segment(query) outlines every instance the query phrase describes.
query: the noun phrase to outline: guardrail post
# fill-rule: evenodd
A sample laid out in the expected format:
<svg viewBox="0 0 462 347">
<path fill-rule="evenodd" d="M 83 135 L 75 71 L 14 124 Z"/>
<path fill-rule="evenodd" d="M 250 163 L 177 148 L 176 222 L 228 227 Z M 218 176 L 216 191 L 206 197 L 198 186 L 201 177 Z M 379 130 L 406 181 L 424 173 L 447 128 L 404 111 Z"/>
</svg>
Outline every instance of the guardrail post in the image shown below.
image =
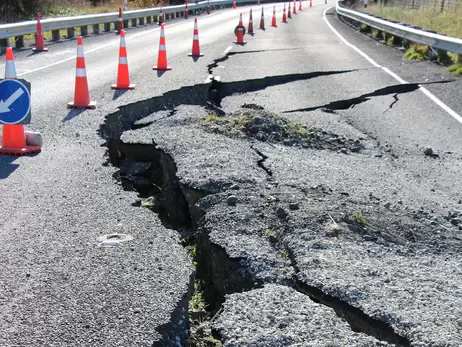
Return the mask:
<svg viewBox="0 0 462 347">
<path fill-rule="evenodd" d="M 86 26 L 81 26 L 80 28 L 80 32 L 81 36 L 87 36 L 88 34 L 88 26 L 84 25 Z"/>
<path fill-rule="evenodd" d="M 153 17 L 150 16 L 146 17 L 146 22 L 147 24 L 151 24 L 152 22 L 152 18 Z"/>
<path fill-rule="evenodd" d="M 52 30 L 52 40 L 55 41 L 59 41 L 61 37 L 60 36 L 60 31 L 58 30 Z"/>
<path fill-rule="evenodd" d="M 5 53 L 6 49 L 8 46 L 8 39 L 0 39 L 0 51 L 1 53 Z"/>
<path fill-rule="evenodd" d="M 132 27 L 136 27 L 137 25 L 137 19 L 135 18 L 131 20 L 131 25 Z"/>
<path fill-rule="evenodd" d="M 105 32 L 109 32 L 111 29 L 111 23 L 104 23 L 104 30 Z"/>
<path fill-rule="evenodd" d="M 124 28 L 128 28 L 129 26 L 129 20 L 123 20 L 123 26 Z"/>
<path fill-rule="evenodd" d="M 139 20 L 139 25 L 144 25 L 145 23 L 145 18 L 144 17 L 140 17 Z"/>
<path fill-rule="evenodd" d="M 15 46 L 16 48 L 20 48 L 24 47 L 24 37 L 22 36 L 17 36 L 19 37 L 15 37 Z"/>
<path fill-rule="evenodd" d="M 363 0 L 364 2 L 364 13 L 367 13 L 368 12 L 367 8 L 368 4 L 368 0 Z"/>
<path fill-rule="evenodd" d="M 169 20 L 170 18 L 169 13 L 166 13 L 165 16 L 165 20 Z"/>
<path fill-rule="evenodd" d="M 95 24 L 91 27 L 93 27 L 93 32 L 94 34 L 98 34 L 100 33 L 100 29 L 99 24 Z"/>
<path fill-rule="evenodd" d="M 74 38 L 75 36 L 75 29 L 73 28 L 67 28 L 67 38 Z"/>
</svg>

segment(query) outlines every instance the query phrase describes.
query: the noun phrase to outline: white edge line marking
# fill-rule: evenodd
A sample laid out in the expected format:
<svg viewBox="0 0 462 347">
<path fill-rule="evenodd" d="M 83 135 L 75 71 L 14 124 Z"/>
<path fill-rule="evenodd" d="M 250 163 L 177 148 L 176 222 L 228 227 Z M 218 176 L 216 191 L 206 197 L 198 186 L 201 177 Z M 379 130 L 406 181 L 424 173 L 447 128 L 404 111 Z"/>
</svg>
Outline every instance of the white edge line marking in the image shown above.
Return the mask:
<svg viewBox="0 0 462 347">
<path fill-rule="evenodd" d="M 336 7 L 330 7 L 325 10 L 323 14 L 323 18 L 326 23 L 333 32 L 348 46 L 357 52 L 374 66 L 381 69 L 385 72 L 391 76 L 401 84 L 408 84 L 408 82 L 403 79 L 396 74 L 388 68 L 380 65 L 358 48 L 346 40 L 329 22 L 326 17 L 326 12 L 331 9 Z M 435 103 L 442 109 L 445 111 L 461 124 L 462 124 L 462 117 L 442 101 L 433 94 L 427 89 L 421 85 L 419 85 L 419 90 Z"/>
<path fill-rule="evenodd" d="M 224 52 L 225 55 L 229 55 L 227 54 L 232 50 L 233 46 L 231 46 L 227 47 L 227 48 Z"/>
</svg>

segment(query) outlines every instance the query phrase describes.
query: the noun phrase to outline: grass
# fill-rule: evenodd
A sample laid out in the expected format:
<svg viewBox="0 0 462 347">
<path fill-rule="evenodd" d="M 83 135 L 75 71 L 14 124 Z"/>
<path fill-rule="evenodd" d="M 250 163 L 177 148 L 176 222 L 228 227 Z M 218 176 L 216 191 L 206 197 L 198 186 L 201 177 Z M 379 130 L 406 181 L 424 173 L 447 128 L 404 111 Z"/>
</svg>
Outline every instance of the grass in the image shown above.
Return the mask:
<svg viewBox="0 0 462 347">
<path fill-rule="evenodd" d="M 369 228 L 373 229 L 372 225 L 370 223 L 367 219 L 362 213 L 361 211 L 356 211 L 352 213 L 352 215 L 354 219 L 357 223 Z"/>
<path fill-rule="evenodd" d="M 440 6 L 430 6 L 417 10 L 404 7 L 394 6 L 385 6 L 383 3 L 379 2 L 375 5 L 371 5 L 367 8 L 369 13 L 385 18 L 420 27 L 427 30 L 432 30 L 449 36 L 462 38 L 462 3 L 445 10 L 446 11 L 440 11 Z"/>
<path fill-rule="evenodd" d="M 195 289 L 194 293 L 191 298 L 189 303 L 189 307 L 190 311 L 195 312 L 201 312 L 205 311 L 206 304 L 205 301 L 203 292 L 201 287 L 199 283 L 195 281 L 194 285 L 194 289 Z"/>
</svg>

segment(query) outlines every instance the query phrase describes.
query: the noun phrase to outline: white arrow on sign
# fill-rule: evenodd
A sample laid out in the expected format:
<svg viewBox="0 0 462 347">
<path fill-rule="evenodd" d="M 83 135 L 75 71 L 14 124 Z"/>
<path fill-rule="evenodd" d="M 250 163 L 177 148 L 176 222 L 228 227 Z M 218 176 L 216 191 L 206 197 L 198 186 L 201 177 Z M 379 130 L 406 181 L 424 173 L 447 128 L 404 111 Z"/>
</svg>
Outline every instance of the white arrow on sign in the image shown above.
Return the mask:
<svg viewBox="0 0 462 347">
<path fill-rule="evenodd" d="M 10 111 L 9 107 L 21 96 L 24 94 L 24 91 L 20 88 L 14 92 L 6 101 L 0 100 L 0 113 L 5 113 L 10 112 Z"/>
</svg>

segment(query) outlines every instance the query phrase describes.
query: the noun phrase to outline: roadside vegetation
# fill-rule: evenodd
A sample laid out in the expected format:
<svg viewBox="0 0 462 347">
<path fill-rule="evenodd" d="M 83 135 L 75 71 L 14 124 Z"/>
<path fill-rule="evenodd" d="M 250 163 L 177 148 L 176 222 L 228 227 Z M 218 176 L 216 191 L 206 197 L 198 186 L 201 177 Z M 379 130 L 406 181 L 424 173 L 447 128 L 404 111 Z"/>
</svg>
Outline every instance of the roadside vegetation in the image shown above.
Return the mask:
<svg viewBox="0 0 462 347">
<path fill-rule="evenodd" d="M 0 23 L 10 23 L 25 20 L 35 19 L 38 12 L 42 13 L 42 17 L 54 17 L 113 12 L 117 12 L 120 7 L 124 8 L 124 0 L 3 0 L 0 5 Z M 128 7 L 130 10 L 160 6 L 167 6 L 168 0 L 128 0 Z M 172 4 L 181 3 L 175 0 L 169 2 Z"/>
<path fill-rule="evenodd" d="M 457 0 L 457 2 L 449 8 L 441 10 L 441 4 L 437 3 L 418 9 L 412 9 L 407 6 L 387 5 L 386 2 L 380 1 L 367 7 L 369 13 L 383 18 L 437 32 L 448 36 L 462 38 L 462 1 Z M 406 51 L 405 58 L 409 60 L 433 60 L 443 65 L 448 66 L 448 71 L 456 75 L 462 75 L 462 60 L 461 56 L 454 53 L 441 51 L 433 51 L 427 46 L 407 42 L 405 45 Z M 375 30 L 371 30 L 363 25 L 359 28 L 361 32 L 371 32 L 371 36 L 382 41 L 389 45 L 401 44 L 401 40 L 392 36 L 387 36 Z M 361 11 L 362 7 L 360 6 L 356 8 Z"/>
</svg>

